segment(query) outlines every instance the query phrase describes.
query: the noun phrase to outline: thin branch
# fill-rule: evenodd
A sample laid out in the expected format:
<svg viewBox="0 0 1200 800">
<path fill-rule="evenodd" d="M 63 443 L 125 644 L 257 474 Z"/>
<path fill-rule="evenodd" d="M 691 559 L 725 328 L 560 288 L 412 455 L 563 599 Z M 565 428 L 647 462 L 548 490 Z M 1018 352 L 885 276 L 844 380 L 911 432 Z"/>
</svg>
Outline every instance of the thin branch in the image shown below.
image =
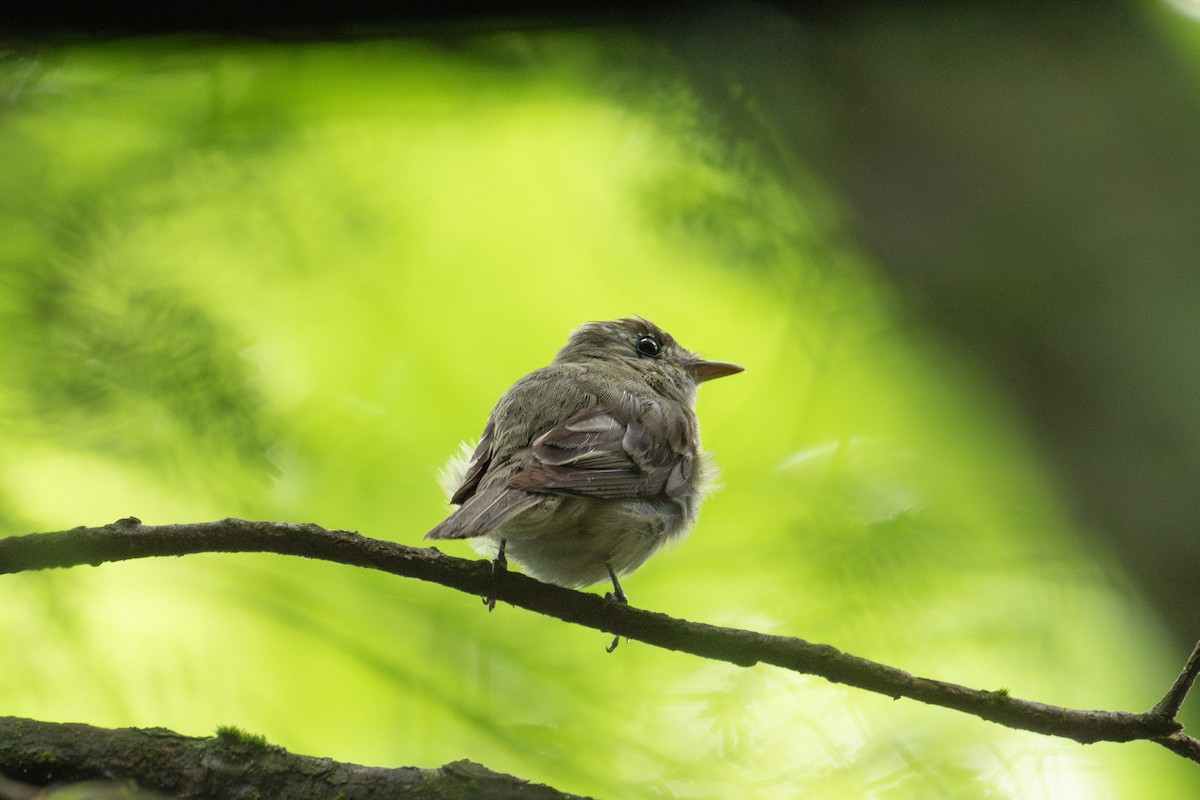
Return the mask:
<svg viewBox="0 0 1200 800">
<path fill-rule="evenodd" d="M 0 539 L 0 574 L 156 556 L 175 556 L 203 552 L 270 552 L 325 560 L 433 582 L 477 596 L 492 595 L 510 604 L 570 622 L 660 647 L 748 667 L 760 662 L 897 698 L 903 697 L 968 713 L 1009 727 L 1072 739 L 1078 742 L 1152 740 L 1199 763 L 1200 756 L 1179 732 L 1183 726 L 1158 707 L 1145 713 L 1073 709 L 1010 697 L 1006 691 L 986 691 L 926 678 L 845 653 L 827 644 L 690 622 L 620 604 L 606 603 L 601 596 L 544 584 L 517 573 L 505 572 L 497 583 L 488 561 L 469 561 L 447 556 L 432 548 L 416 548 L 313 525 L 247 521 L 231 519 L 208 523 L 149 526 L 131 517 L 107 526 Z"/>
<path fill-rule="evenodd" d="M 162 729 L 107 729 L 73 723 L 54 723 L 0 716 L 0 772 L 18 779 L 25 785 L 70 784 L 95 781 L 134 780 L 139 786 L 174 797 L 251 797 L 299 799 L 336 797 L 375 798 L 413 798 L 486 797 L 495 800 L 566 800 L 579 797 L 493 771 L 467 760 L 429 769 L 412 767 L 390 768 L 369 767 L 295 754 L 234 729 L 222 729 L 216 737 L 192 738 Z M 20 797 L 21 785 L 9 782 L 10 796 Z"/>
<path fill-rule="evenodd" d="M 1175 753 L 1187 759 L 1200 763 L 1200 740 L 1178 732 L 1168 736 L 1153 740 Z"/>
<path fill-rule="evenodd" d="M 1184 701 L 1200 673 L 1200 643 L 1199 641 L 1178 677 L 1161 701 L 1154 708 L 1151 713 L 1173 719 L 1177 716 Z"/>
</svg>

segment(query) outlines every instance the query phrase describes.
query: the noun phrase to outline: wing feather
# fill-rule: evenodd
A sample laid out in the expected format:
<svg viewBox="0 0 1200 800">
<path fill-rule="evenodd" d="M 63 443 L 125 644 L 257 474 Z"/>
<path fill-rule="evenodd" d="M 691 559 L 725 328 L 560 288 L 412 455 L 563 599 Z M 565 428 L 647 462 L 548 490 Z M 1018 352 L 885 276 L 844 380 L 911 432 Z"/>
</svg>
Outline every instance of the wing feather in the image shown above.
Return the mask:
<svg viewBox="0 0 1200 800">
<path fill-rule="evenodd" d="M 687 444 L 690 418 L 685 409 L 674 409 L 656 404 L 648 407 L 633 402 L 618 404 L 616 412 L 595 406 L 580 411 L 514 451 L 506 444 L 497 449 L 493 420 L 488 422 L 461 483 L 450 501 L 461 506 L 425 536 L 434 539 L 468 538 L 487 534 L 516 516 L 542 502 L 546 494 L 563 493 L 606 499 L 678 498 L 686 495 L 692 479 L 694 454 Z M 639 418 L 645 412 L 655 424 L 666 426 L 662 436 L 653 437 Z"/>
<path fill-rule="evenodd" d="M 450 502 L 454 504 L 462 504 L 476 492 L 482 478 L 487 471 L 492 461 L 494 436 L 493 437 L 494 423 L 489 419 L 469 463 L 461 485 L 456 489 L 451 498 Z"/>
<path fill-rule="evenodd" d="M 595 407 L 580 412 L 548 431 L 533 442 L 531 449 L 534 463 L 515 473 L 506 484 L 511 488 L 534 492 L 563 492 L 608 499 L 647 498 L 662 495 L 672 478 L 686 480 L 690 473 L 690 453 L 678 452 L 665 443 L 656 443 L 643 424 L 635 419 L 624 423 L 607 410 Z"/>
</svg>

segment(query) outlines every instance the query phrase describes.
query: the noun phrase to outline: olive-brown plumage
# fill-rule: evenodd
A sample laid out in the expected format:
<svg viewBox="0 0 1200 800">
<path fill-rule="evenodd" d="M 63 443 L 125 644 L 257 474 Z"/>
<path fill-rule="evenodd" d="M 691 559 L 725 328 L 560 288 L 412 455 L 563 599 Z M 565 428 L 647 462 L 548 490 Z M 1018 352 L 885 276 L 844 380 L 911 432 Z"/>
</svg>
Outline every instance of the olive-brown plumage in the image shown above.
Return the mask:
<svg viewBox="0 0 1200 800">
<path fill-rule="evenodd" d="M 693 523 L 711 479 L 711 469 L 701 449 L 694 406 L 697 383 L 742 371 L 738 365 L 700 360 L 652 322 L 639 318 L 586 323 L 574 332 L 552 363 L 521 378 L 498 402 L 468 463 L 456 471 L 451 502 L 460 507 L 426 535 L 430 539 L 478 538 L 489 553 L 509 556 L 536 578 L 567 587 L 583 587 L 633 571 L 665 544 L 683 535 Z"/>
</svg>

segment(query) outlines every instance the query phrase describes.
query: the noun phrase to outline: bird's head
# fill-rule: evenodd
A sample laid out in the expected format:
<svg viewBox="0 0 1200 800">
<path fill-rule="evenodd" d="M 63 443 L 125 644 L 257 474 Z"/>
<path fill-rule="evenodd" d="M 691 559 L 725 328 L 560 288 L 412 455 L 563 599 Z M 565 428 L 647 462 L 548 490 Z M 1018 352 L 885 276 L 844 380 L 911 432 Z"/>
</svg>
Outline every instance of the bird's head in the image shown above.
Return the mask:
<svg viewBox="0 0 1200 800">
<path fill-rule="evenodd" d="M 640 381 L 676 400 L 690 403 L 694 398 L 696 384 L 744 371 L 741 366 L 726 362 L 704 360 L 679 345 L 671 335 L 648 320 L 638 317 L 610 321 L 585 323 L 572 333 L 567 343 L 555 358 L 555 363 L 575 363 L 590 366 L 615 378 Z"/>
</svg>

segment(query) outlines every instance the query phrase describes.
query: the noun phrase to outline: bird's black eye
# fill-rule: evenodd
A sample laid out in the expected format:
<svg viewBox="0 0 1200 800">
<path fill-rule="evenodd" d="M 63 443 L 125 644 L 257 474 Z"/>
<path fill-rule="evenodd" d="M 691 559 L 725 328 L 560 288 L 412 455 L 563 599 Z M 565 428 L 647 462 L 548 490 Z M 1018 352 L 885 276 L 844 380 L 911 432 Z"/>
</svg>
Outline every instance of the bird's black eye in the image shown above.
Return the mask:
<svg viewBox="0 0 1200 800">
<path fill-rule="evenodd" d="M 643 335 L 636 340 L 636 350 L 642 355 L 652 357 L 657 357 L 661 351 L 661 347 L 659 343 L 653 336 L 647 335 Z"/>
</svg>

